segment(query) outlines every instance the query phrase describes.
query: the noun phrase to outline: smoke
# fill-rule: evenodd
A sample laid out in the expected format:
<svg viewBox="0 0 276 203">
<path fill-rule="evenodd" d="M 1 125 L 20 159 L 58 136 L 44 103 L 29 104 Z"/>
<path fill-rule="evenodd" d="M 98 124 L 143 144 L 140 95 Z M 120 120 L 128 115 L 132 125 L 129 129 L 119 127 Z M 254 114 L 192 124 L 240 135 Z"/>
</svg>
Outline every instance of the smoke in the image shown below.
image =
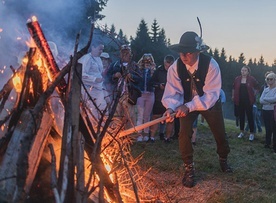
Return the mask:
<svg viewBox="0 0 276 203">
<path fill-rule="evenodd" d="M 15 68 L 19 67 L 18 58 L 21 55 L 29 49 L 25 43 L 31 38 L 26 25 L 27 20 L 33 16 L 37 17 L 45 36 L 48 41 L 54 42 L 57 46 L 59 54 L 67 55 L 67 57 L 72 54 L 76 36 L 79 31 L 82 33 L 80 42 L 80 46 L 88 39 L 88 31 L 90 28 L 90 23 L 87 16 L 92 15 L 87 11 L 92 10 L 93 0 L 15 0 L 2 0 L 0 4 L 0 70 L 3 70 L 4 66 L 8 67 L 12 64 Z M 7 68 L 4 74 L 9 76 L 13 73 Z"/>
</svg>

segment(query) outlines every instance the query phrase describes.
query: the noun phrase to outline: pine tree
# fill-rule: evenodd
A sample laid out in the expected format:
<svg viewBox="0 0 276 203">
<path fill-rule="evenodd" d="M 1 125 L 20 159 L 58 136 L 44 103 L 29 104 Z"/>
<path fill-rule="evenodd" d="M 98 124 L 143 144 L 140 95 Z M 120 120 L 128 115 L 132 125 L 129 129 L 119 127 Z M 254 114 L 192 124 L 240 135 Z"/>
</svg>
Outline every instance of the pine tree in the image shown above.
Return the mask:
<svg viewBox="0 0 276 203">
<path fill-rule="evenodd" d="M 243 53 L 241 53 L 239 57 L 238 62 L 240 64 L 245 65 L 245 60 L 246 60 Z"/>
<path fill-rule="evenodd" d="M 152 25 L 151 26 L 151 31 L 153 31 L 149 33 L 151 37 L 152 42 L 155 43 L 158 41 L 159 33 L 159 31 L 160 29 L 156 19 L 154 19 L 154 21 Z"/>
<path fill-rule="evenodd" d="M 147 24 L 143 18 L 140 23 L 136 33 L 136 37 L 131 41 L 131 45 L 134 56 L 134 60 L 137 61 L 141 58 L 144 53 L 151 53 L 152 47 L 152 43 L 151 39 L 149 35 L 149 30 Z"/>
</svg>

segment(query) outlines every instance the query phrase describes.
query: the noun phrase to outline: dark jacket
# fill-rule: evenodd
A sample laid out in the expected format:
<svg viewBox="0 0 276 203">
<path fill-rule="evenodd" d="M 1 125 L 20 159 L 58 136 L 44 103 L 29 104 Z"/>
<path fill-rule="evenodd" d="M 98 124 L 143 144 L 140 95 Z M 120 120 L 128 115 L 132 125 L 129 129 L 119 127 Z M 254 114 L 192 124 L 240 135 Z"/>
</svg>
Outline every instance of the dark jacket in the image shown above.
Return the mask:
<svg viewBox="0 0 276 203">
<path fill-rule="evenodd" d="M 143 92 L 153 92 L 154 90 L 152 80 L 151 71 L 152 70 L 148 69 L 142 68 L 144 69 L 140 69 L 142 76 L 142 78 L 140 82 L 139 83 L 139 89 Z"/>
<path fill-rule="evenodd" d="M 153 114 L 163 114 L 165 111 L 166 110 L 161 101 L 165 90 L 160 88 L 160 84 L 164 84 L 164 87 L 167 81 L 167 70 L 163 67 L 165 66 L 159 66 L 155 71 L 153 74 L 152 78 L 152 82 L 155 89 L 154 91 L 155 97 L 155 102 L 153 108 Z"/>
<path fill-rule="evenodd" d="M 124 67 L 120 60 L 119 61 L 113 62 L 108 70 L 106 75 L 107 79 L 113 87 L 114 88 L 116 88 L 118 84 L 118 79 L 113 77 L 115 73 L 120 72 L 122 76 L 123 77 L 125 77 L 129 72 L 131 75 L 131 81 L 128 81 L 129 84 L 127 85 L 132 85 L 138 88 L 140 87 L 139 83 L 141 82 L 141 75 L 142 75 L 139 68 L 135 62 L 133 61 L 129 63 L 127 67 Z"/>
</svg>

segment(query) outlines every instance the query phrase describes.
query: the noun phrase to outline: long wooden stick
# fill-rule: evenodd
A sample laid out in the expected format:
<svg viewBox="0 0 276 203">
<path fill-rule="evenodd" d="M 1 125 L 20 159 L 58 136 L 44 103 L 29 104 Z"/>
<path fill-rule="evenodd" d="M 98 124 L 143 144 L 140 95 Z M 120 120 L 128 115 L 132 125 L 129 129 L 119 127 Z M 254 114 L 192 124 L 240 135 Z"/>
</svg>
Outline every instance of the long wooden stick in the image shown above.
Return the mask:
<svg viewBox="0 0 276 203">
<path fill-rule="evenodd" d="M 119 133 L 119 138 L 133 133 L 139 131 L 143 129 L 159 123 L 166 120 L 168 118 L 165 116 L 158 118 L 154 120 L 148 122 L 134 127 L 123 131 Z M 176 116 L 175 115 L 175 113 L 171 114 L 172 117 Z"/>
</svg>

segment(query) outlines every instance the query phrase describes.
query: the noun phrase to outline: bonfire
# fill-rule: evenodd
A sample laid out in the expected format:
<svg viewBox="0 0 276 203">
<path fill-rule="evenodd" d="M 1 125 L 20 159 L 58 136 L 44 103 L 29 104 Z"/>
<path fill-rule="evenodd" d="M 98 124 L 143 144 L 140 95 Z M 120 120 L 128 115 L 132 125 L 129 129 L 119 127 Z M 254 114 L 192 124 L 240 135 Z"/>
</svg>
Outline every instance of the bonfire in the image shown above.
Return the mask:
<svg viewBox="0 0 276 203">
<path fill-rule="evenodd" d="M 101 112 L 101 118 L 97 120 L 81 98 L 81 88 L 85 88 L 81 80 L 81 65 L 77 63 L 78 59 L 87 53 L 93 37 L 94 23 L 92 21 L 89 39 L 85 47 L 78 51 L 78 42 L 81 34 L 77 34 L 74 50 L 74 55 L 70 57 L 68 64 L 60 69 L 57 64 L 37 19 L 34 17 L 26 22 L 32 41 L 28 43 L 30 47 L 18 68 L 11 67 L 13 74 L 0 92 L 0 125 L 1 129 L 0 136 L 0 200 L 6 202 L 25 202 L 34 186 L 34 178 L 51 179 L 51 194 L 56 202 L 85 202 L 89 201 L 100 202 L 154 202 L 160 198 L 152 191 L 147 191 L 147 188 L 154 188 L 153 183 L 144 178 L 148 171 L 142 171 L 137 164 L 142 155 L 133 159 L 131 152 L 132 139 L 128 135 L 150 125 L 160 122 L 163 118 L 146 125 L 124 131 L 124 119 L 114 117 L 122 87 L 118 87 L 115 91 L 117 96 L 107 107 L 110 111 L 107 117 L 106 113 L 107 109 Z M 43 157 L 51 166 L 51 173 L 49 177 L 38 177 L 37 171 Z"/>
</svg>

